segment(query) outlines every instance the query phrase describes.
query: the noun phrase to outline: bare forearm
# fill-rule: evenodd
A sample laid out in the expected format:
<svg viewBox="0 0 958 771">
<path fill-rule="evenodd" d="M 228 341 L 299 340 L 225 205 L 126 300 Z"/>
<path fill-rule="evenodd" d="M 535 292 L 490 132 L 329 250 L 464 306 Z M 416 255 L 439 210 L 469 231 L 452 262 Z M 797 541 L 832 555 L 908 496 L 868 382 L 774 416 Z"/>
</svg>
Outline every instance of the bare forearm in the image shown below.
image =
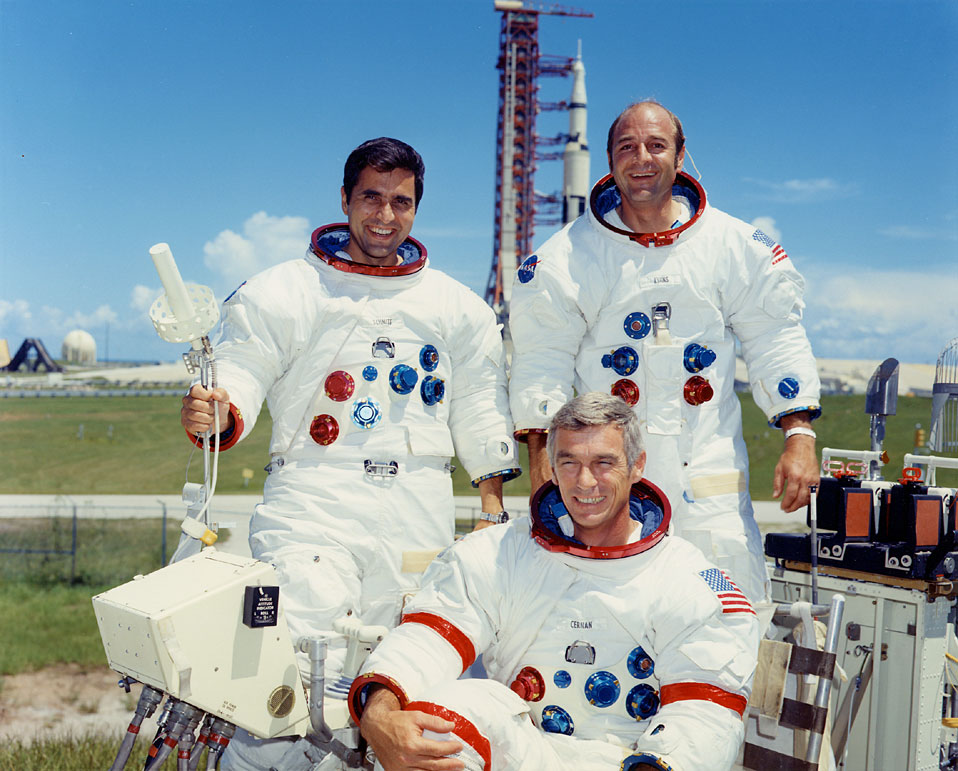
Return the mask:
<svg viewBox="0 0 958 771">
<path fill-rule="evenodd" d="M 547 433 L 529 433 L 528 438 L 529 464 L 530 482 L 531 488 L 530 492 L 531 496 L 544 484 L 552 478 L 552 471 L 547 452 Z"/>
<path fill-rule="evenodd" d="M 811 428 L 811 419 L 808 412 L 802 411 L 783 416 L 779 421 L 785 436 L 789 431 L 798 430 L 785 438 L 782 454 L 774 471 L 773 498 L 782 495 L 781 508 L 786 511 L 794 511 L 808 504 L 809 496 L 809 485 L 816 483 L 819 477 L 819 470 L 816 452 L 816 439 Z"/>
<path fill-rule="evenodd" d="M 798 427 L 811 428 L 812 422 L 809 411 L 801 411 L 782 416 L 778 422 L 783 431 Z"/>
<path fill-rule="evenodd" d="M 503 510 L 503 484 L 501 475 L 479 481 L 478 486 L 482 511 L 492 514 L 497 514 Z"/>
</svg>

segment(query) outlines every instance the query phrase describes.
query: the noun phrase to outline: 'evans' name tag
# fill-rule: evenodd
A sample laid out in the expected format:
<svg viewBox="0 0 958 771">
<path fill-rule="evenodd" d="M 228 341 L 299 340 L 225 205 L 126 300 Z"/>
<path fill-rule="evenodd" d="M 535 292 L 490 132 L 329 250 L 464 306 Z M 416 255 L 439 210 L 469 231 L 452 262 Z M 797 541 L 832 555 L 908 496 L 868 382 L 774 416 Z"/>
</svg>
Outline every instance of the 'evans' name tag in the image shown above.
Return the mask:
<svg viewBox="0 0 958 771">
<path fill-rule="evenodd" d="M 678 286 L 683 284 L 682 277 L 676 274 L 662 275 L 664 274 L 653 274 L 641 278 L 640 283 L 640 289 L 647 289 L 668 286 Z"/>
</svg>

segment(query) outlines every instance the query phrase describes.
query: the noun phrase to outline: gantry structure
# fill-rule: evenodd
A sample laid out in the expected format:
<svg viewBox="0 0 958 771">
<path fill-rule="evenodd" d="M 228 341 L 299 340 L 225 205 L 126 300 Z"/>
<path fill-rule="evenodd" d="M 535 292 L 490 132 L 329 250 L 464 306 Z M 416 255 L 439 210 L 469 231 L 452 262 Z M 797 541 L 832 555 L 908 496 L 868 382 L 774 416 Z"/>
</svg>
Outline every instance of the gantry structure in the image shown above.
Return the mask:
<svg viewBox="0 0 958 771">
<path fill-rule="evenodd" d="M 493 260 L 484 297 L 503 322 L 507 317 L 513 276 L 520 261 L 531 253 L 537 205 L 534 181 L 537 160 L 562 159 L 562 153 L 537 153 L 537 145 L 560 144 L 566 140 L 564 134 L 554 138 L 539 138 L 536 133 L 536 118 L 539 111 L 568 109 L 570 104 L 539 102 L 537 98 L 539 77 L 570 75 L 576 60 L 570 57 L 540 55 L 538 40 L 539 17 L 545 15 L 567 16 L 591 18 L 593 14 L 582 10 L 553 4 L 542 5 L 516 0 L 494 0 L 496 10 L 501 13 L 498 66 L 500 74 L 497 132 Z M 555 204 L 550 197 L 544 197 L 543 205 Z"/>
</svg>

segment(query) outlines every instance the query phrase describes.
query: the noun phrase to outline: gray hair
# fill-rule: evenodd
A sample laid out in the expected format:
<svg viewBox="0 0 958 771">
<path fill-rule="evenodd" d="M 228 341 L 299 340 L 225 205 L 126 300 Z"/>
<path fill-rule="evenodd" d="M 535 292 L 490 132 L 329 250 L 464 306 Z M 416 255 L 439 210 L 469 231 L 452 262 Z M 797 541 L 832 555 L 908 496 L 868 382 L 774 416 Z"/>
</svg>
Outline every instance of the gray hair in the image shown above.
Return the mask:
<svg viewBox="0 0 958 771">
<path fill-rule="evenodd" d="M 600 392 L 591 392 L 579 396 L 571 400 L 561 407 L 552 419 L 547 437 L 547 451 L 550 463 L 554 468 L 556 459 L 557 429 L 580 430 L 588 427 L 614 424 L 623 431 L 623 442 L 626 458 L 629 468 L 633 467 L 644 450 L 644 443 L 638 419 L 631 407 L 619 397 Z"/>
</svg>

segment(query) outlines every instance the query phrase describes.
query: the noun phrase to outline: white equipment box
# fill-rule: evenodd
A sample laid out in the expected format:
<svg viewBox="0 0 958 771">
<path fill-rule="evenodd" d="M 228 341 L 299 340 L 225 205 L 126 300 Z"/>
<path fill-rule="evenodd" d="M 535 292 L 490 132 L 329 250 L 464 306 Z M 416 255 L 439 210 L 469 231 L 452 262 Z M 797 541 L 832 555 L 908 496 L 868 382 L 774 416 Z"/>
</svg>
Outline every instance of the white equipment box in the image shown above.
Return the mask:
<svg viewBox="0 0 958 771">
<path fill-rule="evenodd" d="M 224 719 L 263 738 L 305 733 L 309 728 L 308 705 L 285 619 L 274 597 L 278 581 L 271 565 L 206 548 L 200 553 L 93 597 L 93 605 L 109 664 L 114 670 Z M 250 624 L 250 607 L 244 623 L 244 603 L 256 605 L 257 620 Z"/>
<path fill-rule="evenodd" d="M 849 681 L 840 683 L 832 695 L 831 736 L 839 770 L 855 771 L 938 771 L 940 745 L 954 740 L 954 730 L 942 727 L 942 700 L 946 681 L 943 667 L 953 631 L 948 619 L 955 598 L 935 595 L 935 584 L 905 579 L 913 588 L 818 574 L 818 603 L 829 604 L 833 594 L 840 593 L 847 598 L 837 652 L 837 664 L 844 669 Z M 772 599 L 778 602 L 811 601 L 811 574 L 781 567 L 772 574 Z M 853 721 L 848 735 L 849 716 Z M 841 749 L 847 745 L 847 756 Z"/>
</svg>

